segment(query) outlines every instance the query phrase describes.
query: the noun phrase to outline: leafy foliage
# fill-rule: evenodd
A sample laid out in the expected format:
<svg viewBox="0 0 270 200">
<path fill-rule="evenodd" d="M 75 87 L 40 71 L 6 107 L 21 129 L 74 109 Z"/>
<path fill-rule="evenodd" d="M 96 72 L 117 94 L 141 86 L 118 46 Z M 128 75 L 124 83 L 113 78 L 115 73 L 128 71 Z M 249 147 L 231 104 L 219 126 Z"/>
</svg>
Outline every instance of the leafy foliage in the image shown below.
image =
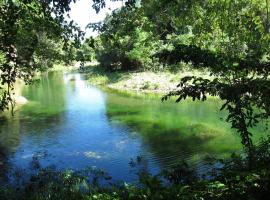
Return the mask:
<svg viewBox="0 0 270 200">
<path fill-rule="evenodd" d="M 33 75 L 37 70 L 44 70 L 51 66 L 53 61 L 62 59 L 63 53 L 60 52 L 64 45 L 66 49 L 70 39 L 74 38 L 74 44 L 78 44 L 79 40 L 83 35 L 81 31 L 76 26 L 73 21 L 69 22 L 65 21 L 63 14 L 70 9 L 69 4 L 72 0 L 66 1 L 61 0 L 47 1 L 25 0 L 21 1 L 17 0 L 5 0 L 0 2 L 0 31 L 0 51 L 3 52 L 4 58 L 1 62 L 0 71 L 1 90 L 3 90 L 0 103 L 0 110 L 8 109 L 9 103 L 13 103 L 12 96 L 12 92 L 16 79 L 19 78 L 23 79 L 26 83 L 30 82 Z"/>
<path fill-rule="evenodd" d="M 117 10 L 103 22 L 88 25 L 94 29 L 100 31 L 100 36 L 96 39 L 94 47 L 96 51 L 97 59 L 105 69 L 111 70 L 148 69 L 154 70 L 159 69 L 173 68 L 182 62 L 188 63 L 195 69 L 208 70 L 211 74 L 212 78 L 196 77 L 184 77 L 178 86 L 178 90 L 171 92 L 162 99 L 166 100 L 172 96 L 178 96 L 177 101 L 190 97 L 194 100 L 207 100 L 207 95 L 218 96 L 223 100 L 224 104 L 221 109 L 229 112 L 227 120 L 239 133 L 242 139 L 242 143 L 251 155 L 253 146 L 251 128 L 261 121 L 268 119 L 270 114 L 269 105 L 270 84 L 269 79 L 270 64 L 269 59 L 269 46 L 270 42 L 269 25 L 269 2 L 264 0 L 208 0 L 204 1 L 176 0 L 169 1 L 163 0 L 143 0 Z"/>
<path fill-rule="evenodd" d="M 212 78 L 208 79 L 194 76 L 183 78 L 176 91 L 172 91 L 163 97 L 163 101 L 175 95 L 178 102 L 190 97 L 194 100 L 206 100 L 208 95 L 217 96 L 225 102 L 220 110 L 227 110 L 229 114 L 227 120 L 237 130 L 248 153 L 244 156 L 234 155 L 231 160 L 219 162 L 224 166 L 220 169 L 215 167 L 210 175 L 205 173 L 206 178 L 202 178 L 187 165 L 181 165 L 175 169 L 156 176 L 146 173 L 140 174 L 140 186 L 123 184 L 106 188 L 98 186 L 96 182 L 89 186 L 85 177 L 74 173 L 49 173 L 45 177 L 33 179 L 25 188 L 21 188 L 20 198 L 29 199 L 97 199 L 266 199 L 269 195 L 270 180 L 269 167 L 269 139 L 264 141 L 257 147 L 253 146 L 251 128 L 261 121 L 269 119 L 270 112 L 269 47 L 270 42 L 269 25 L 269 5 L 268 0 L 146 0 L 139 1 L 128 0 L 123 8 L 115 11 L 105 19 L 104 23 L 90 24 L 89 27 L 100 31 L 100 36 L 96 38 L 94 45 L 92 39 L 88 40 L 77 53 L 76 59 L 83 62 L 92 59 L 92 51 L 95 50 L 96 57 L 103 67 L 108 70 L 159 69 L 163 66 L 171 66 L 183 61 L 190 63 L 193 68 L 206 69 L 211 72 Z M 65 22 L 64 13 L 70 10 L 69 6 L 72 0 L 49 0 L 45 1 L 31 0 L 2 0 L 0 6 L 0 110 L 6 109 L 13 103 L 12 92 L 16 78 L 23 78 L 28 84 L 36 70 L 43 70 L 51 66 L 53 62 L 63 59 L 70 55 L 74 54 L 74 49 L 68 46 L 79 47 L 79 40 L 83 35 L 73 22 Z M 1 199 L 16 199 L 17 197 L 12 190 L 0 190 Z M 105 0 L 93 0 L 93 6 L 97 12 L 105 6 Z M 169 185 L 164 184 L 163 179 L 168 181 Z M 63 46 L 68 52 L 63 52 Z"/>
<path fill-rule="evenodd" d="M 105 19 L 104 23 L 89 24 L 89 27 L 95 30 L 97 29 L 101 32 L 100 36 L 96 39 L 95 46 L 96 53 L 97 59 L 103 67 L 109 70 L 121 70 L 144 69 L 149 69 L 153 68 L 155 63 L 152 57 L 156 52 L 157 49 L 160 44 L 151 30 L 151 24 L 148 19 L 144 14 L 144 10 L 142 8 L 134 6 L 127 6 L 122 8 L 115 11 Z"/>
<path fill-rule="evenodd" d="M 206 100 L 207 94 L 220 97 L 225 102 L 221 109 L 225 109 L 229 111 L 227 121 L 231 122 L 232 128 L 236 128 L 242 138 L 242 142 L 251 154 L 252 148 L 252 144 L 250 128 L 256 125 L 260 120 L 269 118 L 269 96 L 270 92 L 269 71 L 269 47 L 270 39 L 268 21 L 268 1 L 238 1 L 198 1 L 172 1 L 170 5 L 162 1 L 158 4 L 158 9 L 167 11 L 159 17 L 165 17 L 166 20 L 171 20 L 173 30 L 171 34 L 178 34 L 181 27 L 188 30 L 189 26 L 192 32 L 188 42 L 183 42 L 178 39 L 171 41 L 174 47 L 168 50 L 162 50 L 157 56 L 163 62 L 171 64 L 181 61 L 190 62 L 197 68 L 206 68 L 212 72 L 213 79 L 204 79 L 200 77 L 189 77 L 183 78 L 178 86 L 179 90 L 171 92 L 162 99 L 165 100 L 172 96 L 178 96 L 177 102 L 188 97 L 200 100 Z M 180 16 L 175 18 L 166 18 L 166 16 Z M 185 20 L 180 19 L 185 16 Z"/>
</svg>

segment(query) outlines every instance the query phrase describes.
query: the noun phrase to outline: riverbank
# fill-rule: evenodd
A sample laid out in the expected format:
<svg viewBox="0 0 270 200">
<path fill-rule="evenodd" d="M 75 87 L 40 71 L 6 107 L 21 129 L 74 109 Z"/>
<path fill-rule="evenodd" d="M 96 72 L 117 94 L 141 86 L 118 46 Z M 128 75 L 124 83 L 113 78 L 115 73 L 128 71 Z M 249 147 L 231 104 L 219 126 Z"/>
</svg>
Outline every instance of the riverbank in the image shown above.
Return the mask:
<svg viewBox="0 0 270 200">
<path fill-rule="evenodd" d="M 111 89 L 122 91 L 131 91 L 139 93 L 148 93 L 165 94 L 173 90 L 177 89 L 177 85 L 179 84 L 181 78 L 188 76 L 201 76 L 206 78 L 210 78 L 209 72 L 200 71 L 196 70 L 183 69 L 176 72 L 166 71 L 112 71 L 108 72 L 101 68 L 96 65 L 90 65 L 79 70 L 79 72 L 86 74 L 87 80 L 91 84 L 99 86 L 105 86 Z"/>
</svg>

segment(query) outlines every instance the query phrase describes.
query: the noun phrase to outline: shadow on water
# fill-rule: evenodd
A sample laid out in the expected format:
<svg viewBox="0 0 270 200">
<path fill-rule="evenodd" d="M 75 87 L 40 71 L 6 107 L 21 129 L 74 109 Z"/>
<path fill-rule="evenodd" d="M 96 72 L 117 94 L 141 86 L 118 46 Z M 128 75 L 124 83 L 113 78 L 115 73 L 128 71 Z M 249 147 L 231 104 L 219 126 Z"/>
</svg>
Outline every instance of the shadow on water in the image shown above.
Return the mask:
<svg viewBox="0 0 270 200">
<path fill-rule="evenodd" d="M 128 127 L 140 137 L 145 145 L 155 156 L 154 160 L 164 168 L 170 166 L 175 165 L 183 160 L 186 160 L 197 163 L 202 161 L 205 157 L 212 156 L 219 158 L 230 156 L 232 152 L 239 151 L 242 147 L 238 136 L 223 119 L 226 118 L 226 113 L 218 111 L 222 103 L 218 100 L 212 99 L 206 102 L 194 102 L 190 100 L 186 100 L 180 104 L 176 104 L 172 102 L 160 103 L 160 97 L 156 97 L 145 95 L 145 97 L 141 96 L 140 98 L 127 95 L 126 93 L 122 95 L 109 92 L 107 100 L 107 114 L 112 122 L 112 124 L 120 124 Z M 255 132 L 256 139 L 262 135 L 260 126 Z"/>
</svg>

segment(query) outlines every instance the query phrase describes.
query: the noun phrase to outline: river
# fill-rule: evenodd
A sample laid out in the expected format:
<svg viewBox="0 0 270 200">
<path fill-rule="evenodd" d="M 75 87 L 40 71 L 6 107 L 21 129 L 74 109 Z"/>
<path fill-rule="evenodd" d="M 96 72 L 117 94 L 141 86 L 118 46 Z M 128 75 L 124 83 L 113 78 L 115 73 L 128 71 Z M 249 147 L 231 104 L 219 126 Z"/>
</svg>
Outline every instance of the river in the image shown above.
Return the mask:
<svg viewBox="0 0 270 200">
<path fill-rule="evenodd" d="M 137 179 L 136 171 L 140 168 L 148 169 L 152 173 L 156 173 L 160 170 L 175 165 L 183 160 L 187 160 L 191 162 L 202 166 L 204 157 L 208 156 L 227 157 L 233 152 L 241 149 L 240 140 L 236 133 L 230 129 L 230 125 L 225 122 L 226 113 L 218 111 L 222 102 L 213 98 L 203 103 L 187 100 L 179 104 L 170 101 L 162 103 L 159 96 L 151 95 L 140 95 L 123 93 L 107 90 L 102 90 L 85 82 L 83 74 L 49 73 L 33 84 L 23 88 L 22 95 L 30 101 L 26 104 L 17 109 L 14 116 L 0 117 L 0 158 L 1 176 L 7 178 L 13 170 L 24 174 L 28 174 L 40 168 L 51 167 L 61 170 L 69 169 L 78 170 L 90 167 L 106 170 L 115 180 L 133 181 Z M 261 126 L 254 130 L 256 136 L 267 131 Z M 140 165 L 134 168 L 131 159 L 140 161 Z"/>
</svg>

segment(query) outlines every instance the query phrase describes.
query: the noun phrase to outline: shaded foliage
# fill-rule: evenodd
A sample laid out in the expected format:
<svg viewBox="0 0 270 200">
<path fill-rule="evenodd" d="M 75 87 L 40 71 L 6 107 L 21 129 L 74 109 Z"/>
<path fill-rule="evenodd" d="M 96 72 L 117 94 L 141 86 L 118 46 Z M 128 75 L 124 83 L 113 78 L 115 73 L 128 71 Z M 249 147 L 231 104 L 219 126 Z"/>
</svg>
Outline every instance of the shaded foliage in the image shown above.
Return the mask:
<svg viewBox="0 0 270 200">
<path fill-rule="evenodd" d="M 185 16 L 185 20 L 175 19 L 174 24 L 175 29 L 174 34 L 181 27 L 191 27 L 192 33 L 188 42 L 175 39 L 171 41 L 173 48 L 162 50 L 157 56 L 163 62 L 171 64 L 183 61 L 192 63 L 195 68 L 207 68 L 213 77 L 212 79 L 205 79 L 201 77 L 187 77 L 183 78 L 178 86 L 178 90 L 174 91 L 163 97 L 163 101 L 167 99 L 171 96 L 178 96 L 177 102 L 189 97 L 200 100 L 206 100 L 208 94 L 214 96 L 218 96 L 225 102 L 221 109 L 226 109 L 229 113 L 227 120 L 232 124 L 232 128 L 237 129 L 242 139 L 242 143 L 251 154 L 252 150 L 252 144 L 250 128 L 256 125 L 259 121 L 269 118 L 269 92 L 270 87 L 269 76 L 269 50 L 268 46 L 270 41 L 268 22 L 268 3 L 264 1 L 207 1 L 204 3 L 201 1 L 194 1 L 177 3 L 173 0 L 172 5 L 162 1 L 160 9 L 164 10 L 164 6 L 171 9 L 173 4 L 177 8 L 182 8 L 182 10 L 168 9 L 166 14 L 171 13 L 174 17 L 176 13 L 181 16 Z M 207 16 L 202 14 L 207 12 Z"/>
<path fill-rule="evenodd" d="M 145 70 L 151 70 L 175 68 L 181 62 L 189 63 L 194 69 L 208 70 L 211 74 L 211 78 L 199 77 L 186 77 L 182 79 L 177 91 L 172 91 L 162 99 L 165 100 L 172 96 L 177 96 L 177 102 L 188 97 L 194 100 L 207 100 L 207 95 L 218 96 L 225 102 L 221 109 L 229 112 L 227 120 L 239 133 L 242 139 L 242 143 L 251 154 L 253 146 L 251 129 L 260 121 L 267 120 L 270 114 L 269 105 L 270 84 L 269 79 L 270 64 L 269 59 L 269 46 L 270 42 L 269 25 L 269 2 L 264 0 L 240 0 L 236 1 L 230 0 L 212 0 L 202 1 L 174 0 L 170 1 L 162 0 L 143 0 L 117 10 L 107 17 L 105 21 L 89 25 L 92 29 L 100 31 L 100 36 L 95 39 L 94 48 L 96 52 L 97 59 L 106 70 L 130 70 L 134 69 Z"/>
<path fill-rule="evenodd" d="M 151 55 L 155 54 L 160 44 L 151 30 L 152 24 L 145 15 L 142 8 L 135 5 L 131 6 L 127 2 L 125 7 L 114 11 L 111 15 L 107 16 L 104 22 L 89 24 L 88 27 L 94 30 L 99 30 L 101 34 L 96 40 L 95 43 L 96 59 L 100 62 L 101 66 L 108 70 L 123 70 L 142 69 L 142 70 L 155 68 L 155 64 L 158 64 Z"/>
<path fill-rule="evenodd" d="M 79 40 L 84 34 L 78 28 L 73 21 L 67 22 L 64 18 L 63 14 L 70 9 L 69 6 L 70 1 L 57 0 L 51 1 L 39 1 L 33 0 L 29 1 L 9 0 L 5 0 L 0 2 L 0 27 L 1 31 L 0 36 L 0 50 L 5 58 L 0 67 L 0 72 L 1 90 L 3 90 L 3 94 L 1 95 L 0 110 L 8 109 L 8 104 L 13 102 L 12 96 L 14 84 L 17 78 L 21 78 L 27 83 L 29 83 L 35 72 L 49 68 L 55 60 L 61 60 L 65 54 L 61 50 L 64 46 L 64 49 L 68 47 L 70 38 L 74 38 L 74 44 L 78 44 Z"/>
</svg>

